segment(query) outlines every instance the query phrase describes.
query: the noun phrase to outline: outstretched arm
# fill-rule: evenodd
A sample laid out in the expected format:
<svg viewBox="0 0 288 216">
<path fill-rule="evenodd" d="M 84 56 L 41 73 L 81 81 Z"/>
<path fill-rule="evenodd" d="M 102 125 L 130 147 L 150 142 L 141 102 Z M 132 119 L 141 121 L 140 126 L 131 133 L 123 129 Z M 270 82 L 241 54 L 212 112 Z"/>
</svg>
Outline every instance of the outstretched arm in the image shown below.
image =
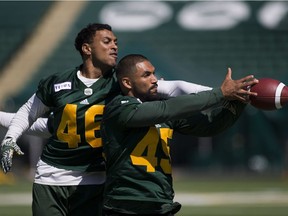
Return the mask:
<svg viewBox="0 0 288 216">
<path fill-rule="evenodd" d="M 27 135 L 38 136 L 44 138 L 49 138 L 51 135 L 47 125 L 48 118 L 43 118 L 41 117 L 37 119 L 25 133 Z M 8 129 L 9 125 L 10 125 L 12 120 L 16 113 L 12 113 L 0 111 L 0 125 L 3 127 Z"/>
<path fill-rule="evenodd" d="M 37 119 L 37 118 L 41 117 L 50 110 L 49 109 L 49 108 L 41 102 L 41 101 L 37 96 L 33 95 L 17 112 L 12 119 L 8 128 L 8 130 L 5 137 L 10 137 L 14 139 L 16 141 L 22 134 L 23 133 L 27 131 Z"/>
<path fill-rule="evenodd" d="M 10 124 L 13 117 L 14 117 L 15 113 L 11 113 L 0 111 L 0 125 L 5 128 L 8 128 Z"/>
<path fill-rule="evenodd" d="M 125 122 L 126 126 L 130 127 L 147 126 L 163 122 L 170 120 L 174 120 L 188 117 L 189 115 L 193 115 L 198 112 L 206 110 L 219 103 L 225 102 L 224 99 L 234 101 L 232 100 L 237 100 L 246 103 L 247 101 L 247 96 L 252 95 L 257 95 L 256 93 L 248 91 L 246 87 L 254 84 L 259 81 L 251 75 L 247 76 L 237 80 L 233 80 L 231 77 L 232 73 L 230 67 L 220 88 L 215 88 L 210 91 L 204 91 L 197 94 L 184 95 L 160 101 L 146 102 L 138 104 L 137 108 L 127 109 L 127 114 L 124 110 L 121 114 L 122 118 L 119 119 L 125 119 L 125 115 L 127 121 Z"/>
<path fill-rule="evenodd" d="M 30 127 L 38 118 L 42 116 L 49 111 L 49 108 L 43 104 L 39 98 L 35 94 L 20 108 L 12 119 L 7 132 L 4 139 L 1 144 L 1 165 L 4 172 L 5 173 L 9 172 L 12 166 L 12 162 L 14 151 L 19 155 L 23 155 L 24 154 L 19 147 L 16 142 L 23 133 L 30 128 Z"/>
<path fill-rule="evenodd" d="M 224 131 L 234 125 L 242 113 L 245 108 L 245 104 L 236 100 L 228 102 L 226 107 L 220 107 L 211 111 L 209 116 L 204 115 L 199 113 L 178 121 L 175 121 L 174 126 L 175 131 L 184 134 L 189 134 L 195 136 L 202 137 L 213 136 L 223 132 Z"/>
</svg>

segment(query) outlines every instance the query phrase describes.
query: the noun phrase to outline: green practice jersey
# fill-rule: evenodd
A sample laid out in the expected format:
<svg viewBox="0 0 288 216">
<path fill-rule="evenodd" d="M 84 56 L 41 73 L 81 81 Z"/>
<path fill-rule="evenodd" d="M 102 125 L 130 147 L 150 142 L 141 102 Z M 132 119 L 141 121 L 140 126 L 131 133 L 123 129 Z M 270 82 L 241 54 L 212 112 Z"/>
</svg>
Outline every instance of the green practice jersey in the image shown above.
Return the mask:
<svg viewBox="0 0 288 216">
<path fill-rule="evenodd" d="M 119 95 L 105 107 L 103 119 L 101 127 L 101 134 L 103 139 L 107 170 L 107 178 L 105 186 L 104 205 L 104 209 L 129 214 L 164 214 L 168 212 L 176 212 L 180 209 L 179 204 L 173 202 L 174 194 L 172 183 L 172 173 L 170 153 L 170 140 L 172 139 L 173 131 L 200 136 L 209 136 L 220 132 L 234 123 L 246 105 L 236 102 L 231 102 L 231 107 L 216 113 L 212 121 L 208 120 L 207 116 L 200 114 L 198 110 L 203 110 L 223 100 L 222 92 L 218 88 L 208 92 L 202 92 L 196 95 L 189 95 L 181 96 L 167 100 L 141 103 L 137 98 Z"/>
<path fill-rule="evenodd" d="M 89 171 L 99 171 L 104 169 L 102 150 L 102 140 L 100 136 L 100 122 L 102 119 L 103 109 L 109 97 L 120 91 L 115 77 L 112 71 L 107 76 L 99 78 L 91 87 L 87 87 L 77 76 L 77 72 L 80 68 L 76 68 L 63 73 L 59 73 L 42 80 L 39 85 L 36 94 L 46 106 L 50 107 L 53 112 L 53 120 L 49 121 L 53 130 L 52 135 L 44 147 L 41 159 L 47 163 L 56 167 L 72 170 Z"/>
</svg>

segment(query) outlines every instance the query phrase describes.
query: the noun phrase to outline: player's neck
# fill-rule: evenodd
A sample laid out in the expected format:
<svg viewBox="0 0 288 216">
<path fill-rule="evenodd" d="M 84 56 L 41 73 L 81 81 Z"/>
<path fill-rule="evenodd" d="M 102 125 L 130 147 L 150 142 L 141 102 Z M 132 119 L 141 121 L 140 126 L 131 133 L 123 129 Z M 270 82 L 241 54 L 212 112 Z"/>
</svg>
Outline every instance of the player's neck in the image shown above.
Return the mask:
<svg viewBox="0 0 288 216">
<path fill-rule="evenodd" d="M 100 78 L 103 74 L 101 69 L 99 68 L 94 67 L 90 67 L 84 64 L 80 71 L 81 75 L 84 77 L 91 79 L 95 79 Z"/>
</svg>

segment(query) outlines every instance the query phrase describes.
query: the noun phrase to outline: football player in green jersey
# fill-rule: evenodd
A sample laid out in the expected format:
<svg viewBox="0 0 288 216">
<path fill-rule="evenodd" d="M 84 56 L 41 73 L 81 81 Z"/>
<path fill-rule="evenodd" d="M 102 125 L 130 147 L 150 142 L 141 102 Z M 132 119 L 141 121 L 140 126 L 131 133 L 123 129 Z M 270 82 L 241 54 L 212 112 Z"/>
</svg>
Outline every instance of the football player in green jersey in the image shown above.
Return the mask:
<svg viewBox="0 0 288 216">
<path fill-rule="evenodd" d="M 75 68 L 61 73 L 57 73 L 41 80 L 37 91 L 18 111 L 11 123 L 1 146 L 1 167 L 5 173 L 11 170 L 13 153 L 24 154 L 15 142 L 31 125 L 34 121 L 45 113 L 53 112 L 53 121 L 50 120 L 52 131 L 45 129 L 47 118 L 41 118 L 36 123 L 42 121 L 41 126 L 46 136 L 51 132 L 51 136 L 44 147 L 41 157 L 37 164 L 33 187 L 33 197 L 32 210 L 34 216 L 70 215 L 100 216 L 102 208 L 103 186 L 106 179 L 106 175 L 102 153 L 102 143 L 100 135 L 100 123 L 104 106 L 111 95 L 120 93 L 120 89 L 115 77 L 114 70 L 117 60 L 118 51 L 117 38 L 108 24 L 90 24 L 79 32 L 75 40 L 75 46 L 82 57 L 83 64 Z M 163 81 L 159 83 L 159 93 L 163 96 L 173 96 L 178 91 L 172 88 L 175 82 Z M 185 88 L 192 92 L 204 91 L 212 88 L 194 84 L 189 84 L 178 81 Z"/>
<path fill-rule="evenodd" d="M 245 95 L 257 95 L 244 89 L 259 81 L 250 75 L 238 80 L 231 80 L 231 70 L 230 68 L 220 88 L 195 94 L 179 96 L 165 100 L 158 100 L 157 93 L 157 80 L 154 67 L 147 58 L 141 55 L 131 54 L 121 59 L 116 68 L 117 78 L 121 86 L 122 94 L 117 96 L 105 106 L 101 126 L 101 133 L 106 161 L 106 172 L 107 176 L 104 193 L 104 216 L 141 215 L 141 216 L 174 215 L 182 206 L 178 203 L 173 201 L 174 193 L 172 185 L 172 174 L 169 142 L 172 138 L 173 131 L 198 136 L 211 136 L 218 133 L 231 126 L 237 119 L 243 110 L 248 99 Z M 198 111 L 202 111 L 224 100 L 229 106 L 209 120 L 205 115 L 200 116 Z"/>
<path fill-rule="evenodd" d="M 12 161 L 9 157 L 14 151 L 23 154 L 15 142 L 23 132 L 39 117 L 48 112 L 53 112 L 52 134 L 44 148 L 40 159 L 37 165 L 33 188 L 33 197 L 32 210 L 34 216 L 57 215 L 102 215 L 102 199 L 103 185 L 105 181 L 105 173 L 102 152 L 102 146 L 99 128 L 101 118 L 107 95 L 120 92 L 112 70 L 116 66 L 118 51 L 117 38 L 108 24 L 90 24 L 79 32 L 75 40 L 75 48 L 79 51 L 84 64 L 61 73 L 57 73 L 42 79 L 38 86 L 38 90 L 19 110 L 13 119 L 2 144 L 1 161 L 4 172 L 9 171 Z"/>
</svg>

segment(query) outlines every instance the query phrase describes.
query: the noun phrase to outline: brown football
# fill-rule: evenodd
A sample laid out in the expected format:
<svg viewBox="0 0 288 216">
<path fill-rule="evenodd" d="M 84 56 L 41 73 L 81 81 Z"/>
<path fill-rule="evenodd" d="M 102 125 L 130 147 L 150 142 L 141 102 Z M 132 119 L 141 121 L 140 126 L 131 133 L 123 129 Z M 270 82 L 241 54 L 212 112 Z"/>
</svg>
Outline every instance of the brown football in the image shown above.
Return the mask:
<svg viewBox="0 0 288 216">
<path fill-rule="evenodd" d="M 266 110 L 275 110 L 280 109 L 288 103 L 288 87 L 284 84 L 281 81 L 269 78 L 260 78 L 258 83 L 252 86 L 251 86 L 250 90 L 251 92 L 255 92 L 259 95 L 250 97 L 251 102 L 252 103 L 250 104 L 259 109 Z"/>
</svg>

